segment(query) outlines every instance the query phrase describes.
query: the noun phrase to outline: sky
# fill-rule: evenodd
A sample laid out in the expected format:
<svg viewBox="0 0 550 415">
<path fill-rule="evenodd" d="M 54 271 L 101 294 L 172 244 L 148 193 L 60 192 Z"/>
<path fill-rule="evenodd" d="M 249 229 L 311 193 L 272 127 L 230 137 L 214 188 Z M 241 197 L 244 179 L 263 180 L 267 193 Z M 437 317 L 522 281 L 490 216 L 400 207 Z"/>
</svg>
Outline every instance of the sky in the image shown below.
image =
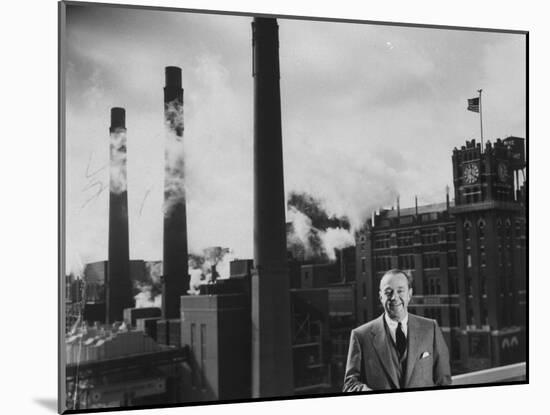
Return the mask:
<svg viewBox="0 0 550 415">
<path fill-rule="evenodd" d="M 128 191 L 131 259 L 162 260 L 162 215 L 164 160 L 163 91 L 165 66 L 180 66 L 183 70 L 187 212 L 189 251 L 199 253 L 208 246 L 230 247 L 237 258 L 252 258 L 253 79 L 251 72 L 251 17 L 71 5 L 67 7 L 66 66 L 66 270 L 78 272 L 85 263 L 107 259 L 110 107 L 119 106 L 126 108 Z M 444 202 L 446 185 L 452 187 L 451 149 L 462 146 L 467 139 L 480 138 L 479 115 L 466 110 L 467 99 L 477 96 L 477 89 L 482 89 L 484 139 L 491 141 L 511 135 L 526 137 L 526 56 L 524 35 L 454 30 L 278 19 L 279 28 L 285 192 L 305 192 L 319 199 L 329 214 L 348 216 L 355 229 L 377 208 L 391 206 L 399 194 L 402 207 L 412 206 L 416 194 L 420 204 Z"/>
</svg>

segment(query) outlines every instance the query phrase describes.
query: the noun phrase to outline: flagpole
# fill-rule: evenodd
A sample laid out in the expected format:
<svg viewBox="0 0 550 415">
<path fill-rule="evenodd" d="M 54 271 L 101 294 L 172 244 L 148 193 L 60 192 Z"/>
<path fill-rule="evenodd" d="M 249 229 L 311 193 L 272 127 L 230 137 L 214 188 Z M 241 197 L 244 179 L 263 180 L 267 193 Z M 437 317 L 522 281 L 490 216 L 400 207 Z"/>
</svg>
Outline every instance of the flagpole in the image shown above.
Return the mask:
<svg viewBox="0 0 550 415">
<path fill-rule="evenodd" d="M 479 105 L 480 121 L 481 139 L 481 151 L 483 152 L 484 147 L 483 146 L 483 133 L 482 114 L 482 99 L 481 95 L 482 93 L 482 89 L 480 89 L 478 90 L 479 96 Z"/>
</svg>

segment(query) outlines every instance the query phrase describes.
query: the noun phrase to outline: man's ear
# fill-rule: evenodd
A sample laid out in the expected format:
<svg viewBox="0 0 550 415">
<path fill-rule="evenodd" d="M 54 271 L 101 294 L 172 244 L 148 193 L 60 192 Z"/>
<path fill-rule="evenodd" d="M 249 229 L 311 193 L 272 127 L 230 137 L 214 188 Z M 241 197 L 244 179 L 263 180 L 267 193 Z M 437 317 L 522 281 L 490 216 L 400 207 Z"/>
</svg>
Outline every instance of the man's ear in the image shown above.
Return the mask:
<svg viewBox="0 0 550 415">
<path fill-rule="evenodd" d="M 412 287 L 410 288 L 409 289 L 409 297 L 411 297 L 411 299 L 413 295 L 413 291 Z"/>
</svg>

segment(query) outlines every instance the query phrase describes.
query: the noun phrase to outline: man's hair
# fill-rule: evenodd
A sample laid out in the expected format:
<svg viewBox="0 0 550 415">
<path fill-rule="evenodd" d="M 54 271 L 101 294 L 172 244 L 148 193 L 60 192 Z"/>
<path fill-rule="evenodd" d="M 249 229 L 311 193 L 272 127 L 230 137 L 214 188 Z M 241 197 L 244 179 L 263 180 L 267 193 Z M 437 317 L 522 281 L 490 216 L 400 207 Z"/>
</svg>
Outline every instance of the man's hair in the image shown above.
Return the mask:
<svg viewBox="0 0 550 415">
<path fill-rule="evenodd" d="M 385 272 L 385 273 L 380 280 L 380 282 L 388 275 L 393 275 L 400 274 L 404 275 L 407 279 L 408 285 L 408 289 L 413 288 L 413 277 L 407 272 L 403 270 L 397 268 L 393 268 Z"/>
</svg>

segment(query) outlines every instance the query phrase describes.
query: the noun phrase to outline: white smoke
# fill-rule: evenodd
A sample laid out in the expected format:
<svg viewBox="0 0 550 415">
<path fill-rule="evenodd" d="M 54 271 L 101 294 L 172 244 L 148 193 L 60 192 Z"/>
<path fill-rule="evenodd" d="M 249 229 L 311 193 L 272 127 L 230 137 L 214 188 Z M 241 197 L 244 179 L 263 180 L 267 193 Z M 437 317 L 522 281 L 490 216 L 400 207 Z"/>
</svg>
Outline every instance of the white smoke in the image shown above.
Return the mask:
<svg viewBox="0 0 550 415">
<path fill-rule="evenodd" d="M 127 155 L 127 146 L 126 148 L 127 136 L 126 129 L 122 128 L 117 128 L 116 130 L 110 133 L 110 190 L 112 193 L 119 194 L 127 190 L 127 173 L 126 169 Z"/>
<path fill-rule="evenodd" d="M 229 278 L 230 274 L 230 262 L 234 260 L 236 258 L 235 257 L 232 251 L 229 251 L 225 253 L 224 254 L 218 262 L 216 266 L 216 270 L 220 279 Z"/>
<path fill-rule="evenodd" d="M 146 261 L 145 263 L 146 273 L 148 277 L 152 282 L 154 284 L 160 284 L 160 281 L 163 270 L 163 265 L 161 261 Z"/>
<path fill-rule="evenodd" d="M 169 103 L 165 104 L 165 123 L 168 130 L 173 131 L 179 136 L 183 136 L 184 124 L 184 109 L 183 104 L 176 99 Z"/>
<path fill-rule="evenodd" d="M 158 294 L 153 297 L 152 292 L 152 287 L 149 285 L 144 285 L 140 286 L 141 292 L 134 296 L 135 302 L 135 308 L 156 307 L 161 307 L 162 301 L 162 295 Z"/>
<path fill-rule="evenodd" d="M 151 307 L 161 307 L 162 303 L 161 284 L 162 266 L 162 262 L 158 261 L 148 261 L 144 262 L 146 278 L 145 282 L 134 281 L 134 288 L 140 291 L 137 295 L 134 296 L 136 308 Z"/>
<path fill-rule="evenodd" d="M 183 106 L 175 100 L 170 103 L 165 105 L 165 111 L 166 116 L 165 125 L 165 167 L 164 196 L 164 214 L 168 215 L 174 206 L 181 203 L 185 203 L 185 158 L 183 134 Z"/>
<path fill-rule="evenodd" d="M 194 295 L 198 294 L 200 285 L 204 284 L 205 282 L 204 275 L 202 269 L 198 268 L 191 268 L 188 270 L 190 277 L 190 287 L 188 293 Z"/>
<path fill-rule="evenodd" d="M 287 236 L 287 246 L 297 245 L 302 247 L 304 251 L 304 256 L 306 259 L 315 256 L 315 250 L 311 245 L 310 237 L 313 229 L 315 229 L 312 225 L 311 219 L 306 215 L 294 207 L 290 206 L 287 213 L 287 222 L 291 222 L 292 226 L 291 232 Z"/>
<path fill-rule="evenodd" d="M 326 255 L 330 261 L 336 260 L 335 249 L 341 249 L 355 245 L 355 240 L 352 231 L 340 227 L 332 228 L 330 227 L 325 230 L 318 229 L 312 225 L 312 220 L 305 214 L 293 206 L 290 206 L 287 213 L 287 221 L 292 224 L 291 230 L 287 236 L 287 246 L 291 247 L 297 245 L 303 249 L 304 259 L 309 259 L 318 258 Z"/>
<path fill-rule="evenodd" d="M 189 260 L 189 267 L 188 272 L 190 276 L 190 285 L 189 294 L 198 294 L 200 285 L 211 283 L 214 280 L 213 275 L 213 267 L 217 274 L 216 279 L 227 279 L 230 275 L 230 262 L 236 258 L 233 253 L 229 248 L 215 247 L 210 247 L 203 250 L 201 255 L 193 254 Z"/>
<path fill-rule="evenodd" d="M 326 253 L 330 260 L 332 261 L 336 260 L 335 249 L 339 249 L 340 250 L 350 246 L 355 246 L 355 241 L 354 237 L 350 231 L 346 229 L 338 227 L 339 228 L 329 228 L 324 232 L 322 232 L 320 236 L 326 251 Z"/>
<path fill-rule="evenodd" d="M 66 274 L 71 274 L 77 277 L 82 277 L 84 274 L 84 270 L 85 266 L 79 253 L 72 244 L 67 244 L 67 254 L 68 258 L 66 262 L 70 265 L 66 270 Z"/>
<path fill-rule="evenodd" d="M 212 279 L 212 268 L 215 267 L 217 278 L 229 278 L 230 272 L 230 263 L 234 258 L 233 252 L 228 248 L 224 248 L 218 246 L 214 247 L 210 247 L 203 250 L 204 263 L 202 267 L 204 275 L 209 279 Z"/>
</svg>

